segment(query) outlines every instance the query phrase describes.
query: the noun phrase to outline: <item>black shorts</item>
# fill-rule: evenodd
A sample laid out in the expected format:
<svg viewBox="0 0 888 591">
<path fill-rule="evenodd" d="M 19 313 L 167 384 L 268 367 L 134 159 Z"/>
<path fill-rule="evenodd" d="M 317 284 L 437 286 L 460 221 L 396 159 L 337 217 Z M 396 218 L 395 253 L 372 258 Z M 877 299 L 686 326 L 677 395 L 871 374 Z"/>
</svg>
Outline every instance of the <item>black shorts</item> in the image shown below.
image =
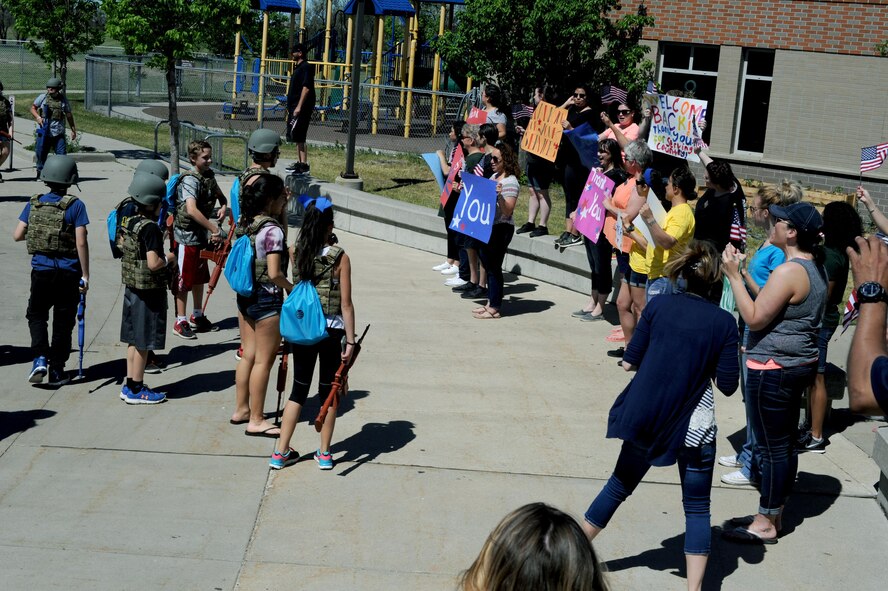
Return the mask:
<svg viewBox="0 0 888 591">
<path fill-rule="evenodd" d="M 126 286 L 124 296 L 120 338 L 121 342 L 134 346 L 138 349 L 153 351 L 165 349 L 165 339 L 167 328 L 167 291 L 163 289 L 139 290 Z"/>
<path fill-rule="evenodd" d="M 315 105 L 305 105 L 301 111 L 299 116 L 296 120 L 294 125 L 292 125 L 291 114 L 294 107 L 288 107 L 288 114 L 286 128 L 286 137 L 289 142 L 298 143 L 306 143 L 307 132 Z"/>
</svg>

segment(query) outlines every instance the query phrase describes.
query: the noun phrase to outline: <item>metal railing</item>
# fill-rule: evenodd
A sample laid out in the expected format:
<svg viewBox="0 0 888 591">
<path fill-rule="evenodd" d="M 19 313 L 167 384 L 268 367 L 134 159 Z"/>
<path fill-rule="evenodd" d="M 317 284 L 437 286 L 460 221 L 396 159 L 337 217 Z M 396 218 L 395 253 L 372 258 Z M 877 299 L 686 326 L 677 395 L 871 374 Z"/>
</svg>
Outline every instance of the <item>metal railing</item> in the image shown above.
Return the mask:
<svg viewBox="0 0 888 591">
<path fill-rule="evenodd" d="M 248 160 L 247 137 L 233 133 L 223 133 L 208 129 L 198 127 L 189 121 L 180 121 L 178 148 L 180 164 L 188 162 L 187 153 L 188 145 L 193 141 L 200 140 L 207 141 L 212 146 L 213 154 L 213 163 L 211 167 L 217 174 L 237 174 L 244 170 L 248 167 Z M 170 162 L 171 152 L 161 150 L 159 140 L 159 131 L 162 126 L 169 126 L 169 120 L 161 120 L 154 127 L 154 157 Z M 226 143 L 242 144 L 242 158 L 237 155 L 231 155 L 231 149 L 226 150 Z"/>
<path fill-rule="evenodd" d="M 424 139 L 437 138 L 446 133 L 454 120 L 464 118 L 467 102 L 465 94 L 388 85 L 363 83 L 358 101 L 349 100 L 349 80 L 316 78 L 315 85 L 317 98 L 309 135 L 311 140 L 342 144 L 345 139 L 341 134 L 347 129 L 350 109 L 353 103 L 359 108 L 359 134 L 377 137 L 365 144 L 371 147 L 399 151 L 423 151 L 429 148 L 429 142 L 405 143 L 396 138 Z M 220 59 L 184 64 L 176 70 L 178 105 L 183 117 L 199 128 L 219 128 L 238 131 L 246 135 L 258 127 L 268 127 L 286 136 L 286 87 L 289 80 L 278 67 L 264 77 L 263 100 L 252 90 L 256 85 L 240 80 L 237 85 L 242 92 L 234 92 L 236 76 L 250 76 L 250 82 L 260 74 L 234 72 L 233 61 Z M 147 68 L 139 57 L 103 58 L 89 56 L 87 60 L 85 102 L 86 108 L 111 116 L 143 117 L 142 110 L 152 107 L 166 107 L 167 87 L 163 71 Z M 347 78 L 340 63 L 335 75 Z M 152 112 L 160 116 L 160 108 Z"/>
</svg>

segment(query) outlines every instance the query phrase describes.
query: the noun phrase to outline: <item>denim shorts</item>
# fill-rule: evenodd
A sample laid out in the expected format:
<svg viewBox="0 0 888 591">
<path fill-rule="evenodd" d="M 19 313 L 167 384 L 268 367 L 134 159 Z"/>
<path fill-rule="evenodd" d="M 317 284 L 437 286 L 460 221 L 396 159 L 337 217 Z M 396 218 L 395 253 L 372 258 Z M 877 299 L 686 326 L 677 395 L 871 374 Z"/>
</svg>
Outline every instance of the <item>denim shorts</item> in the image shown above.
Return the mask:
<svg viewBox="0 0 888 591">
<path fill-rule="evenodd" d="M 824 374 L 827 363 L 827 354 L 829 342 L 837 329 L 837 325 L 836 327 L 823 327 L 819 329 L 818 336 L 818 347 L 819 353 L 818 357 L 817 374 Z"/>
<path fill-rule="evenodd" d="M 275 316 L 280 314 L 283 303 L 283 293 L 280 291 L 271 292 L 259 286 L 252 295 L 247 297 L 239 295 L 237 297 L 237 303 L 238 309 L 244 317 L 256 322 Z"/>
<path fill-rule="evenodd" d="M 638 273 L 630 268 L 628 274 L 624 274 L 622 281 L 628 283 L 631 287 L 635 287 L 646 288 L 647 280 L 647 274 Z"/>
</svg>

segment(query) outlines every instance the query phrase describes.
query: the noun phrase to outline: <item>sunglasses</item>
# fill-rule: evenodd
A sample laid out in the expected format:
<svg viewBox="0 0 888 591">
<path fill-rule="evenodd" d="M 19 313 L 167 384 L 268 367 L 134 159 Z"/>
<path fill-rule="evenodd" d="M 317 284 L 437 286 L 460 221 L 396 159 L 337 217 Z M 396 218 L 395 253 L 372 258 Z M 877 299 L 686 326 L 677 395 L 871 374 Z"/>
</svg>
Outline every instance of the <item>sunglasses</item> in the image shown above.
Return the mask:
<svg viewBox="0 0 888 591">
<path fill-rule="evenodd" d="M 585 98 L 586 96 L 586 94 L 582 94 L 574 93 L 573 96 L 575 98 Z"/>
<path fill-rule="evenodd" d="M 631 113 L 632 111 L 627 109 L 625 110 L 619 110 L 617 111 L 618 115 L 627 115 Z"/>
<path fill-rule="evenodd" d="M 779 223 L 785 223 L 787 228 L 788 229 L 795 229 L 795 227 L 789 220 L 783 219 L 779 219 L 779 218 L 775 220 L 774 225 L 775 225 Z"/>
<path fill-rule="evenodd" d="M 491 162 L 494 163 L 500 163 L 501 161 L 502 160 L 498 157 L 494 156 L 491 157 Z"/>
</svg>

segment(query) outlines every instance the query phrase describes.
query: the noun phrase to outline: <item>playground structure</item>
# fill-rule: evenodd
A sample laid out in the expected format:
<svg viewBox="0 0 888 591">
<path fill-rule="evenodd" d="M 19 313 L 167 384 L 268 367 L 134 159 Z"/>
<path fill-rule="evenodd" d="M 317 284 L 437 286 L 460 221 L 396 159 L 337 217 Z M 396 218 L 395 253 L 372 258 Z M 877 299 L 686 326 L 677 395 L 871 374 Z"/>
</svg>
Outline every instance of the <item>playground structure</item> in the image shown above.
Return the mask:
<svg viewBox="0 0 888 591">
<path fill-rule="evenodd" d="M 343 10 L 334 12 L 332 0 L 304 0 L 326 3 L 325 29 L 308 38 L 305 26 L 305 10 L 298 0 L 254 0 L 254 7 L 262 11 L 263 33 L 258 57 L 239 30 L 235 38 L 234 74 L 230 86 L 231 100 L 222 105 L 220 117 L 231 119 L 255 119 L 261 127 L 266 121 L 285 118 L 287 88 L 293 63 L 290 58 L 268 57 L 269 12 L 278 12 L 290 15 L 289 47 L 298 41 L 307 45 L 309 62 L 314 66 L 317 101 L 314 117 L 319 122 L 340 122 L 344 126 L 349 108 L 349 82 L 354 69 L 351 62 L 355 12 L 358 2 L 364 2 L 365 15 L 374 17 L 371 51 L 362 51 L 358 70 L 363 89 L 356 103 L 360 121 L 370 134 L 401 134 L 408 139 L 412 133 L 435 134 L 457 117 L 462 105 L 441 89 L 445 84 L 451 89 L 463 91 L 448 75 L 438 54 L 432 50 L 429 42 L 419 44 L 419 10 L 422 4 L 439 5 L 438 35 L 443 35 L 448 21 L 452 27 L 455 6 L 464 4 L 460 0 L 350 0 Z M 344 27 L 346 43 L 344 48 L 338 47 Z M 465 92 L 471 91 L 471 79 L 467 79 Z M 396 36 L 399 23 L 404 38 Z M 244 48 L 253 55 L 252 60 L 245 56 Z M 299 29 L 294 25 L 297 13 L 299 17 Z"/>
</svg>

